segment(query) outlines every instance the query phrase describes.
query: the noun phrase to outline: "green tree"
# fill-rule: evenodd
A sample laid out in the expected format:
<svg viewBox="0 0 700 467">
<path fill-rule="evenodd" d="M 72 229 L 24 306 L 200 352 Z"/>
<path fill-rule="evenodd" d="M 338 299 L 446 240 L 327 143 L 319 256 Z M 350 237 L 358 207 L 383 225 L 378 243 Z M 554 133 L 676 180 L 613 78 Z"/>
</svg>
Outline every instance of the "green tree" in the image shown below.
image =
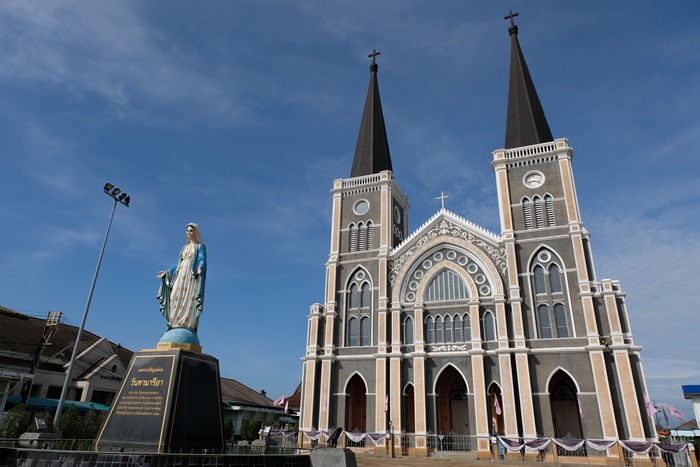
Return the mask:
<svg viewBox="0 0 700 467">
<path fill-rule="evenodd" d="M 223 430 L 224 440 L 226 441 L 230 440 L 233 435 L 234 428 L 233 427 L 233 420 L 226 417 L 223 421 Z"/>
<path fill-rule="evenodd" d="M 259 425 L 256 421 L 251 422 L 249 419 L 244 419 L 241 424 L 240 433 L 241 438 L 248 441 L 253 440 L 258 438 Z"/>
<path fill-rule="evenodd" d="M 68 439 L 82 439 L 82 425 L 83 421 L 75 406 L 69 406 L 63 413 L 60 419 L 58 428 L 62 433 L 62 437 Z"/>
<path fill-rule="evenodd" d="M 99 431 L 102 424 L 103 418 L 103 414 L 92 408 L 91 408 L 84 417 L 83 424 L 82 439 L 95 439 Z"/>
<path fill-rule="evenodd" d="M 27 411 L 25 404 L 19 404 L 7 412 L 5 414 L 0 424 L 0 437 L 13 439 L 17 438 L 28 429 L 30 422 L 30 415 Z"/>
<path fill-rule="evenodd" d="M 94 439 L 97 435 L 102 423 L 102 414 L 92 408 L 82 417 L 75 407 L 71 405 L 63 414 L 59 423 L 59 428 L 63 434 L 63 438 L 70 439 Z"/>
</svg>

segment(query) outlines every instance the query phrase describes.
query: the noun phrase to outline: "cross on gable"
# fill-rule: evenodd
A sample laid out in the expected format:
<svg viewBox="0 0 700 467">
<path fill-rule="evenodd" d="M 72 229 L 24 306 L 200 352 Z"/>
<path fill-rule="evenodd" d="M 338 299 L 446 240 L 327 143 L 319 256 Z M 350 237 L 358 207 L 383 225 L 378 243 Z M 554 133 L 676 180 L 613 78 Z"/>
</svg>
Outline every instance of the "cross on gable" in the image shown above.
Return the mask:
<svg viewBox="0 0 700 467">
<path fill-rule="evenodd" d="M 442 207 L 443 211 L 445 208 L 444 204 L 444 200 L 450 196 L 448 196 L 444 195 L 444 192 L 441 192 L 441 196 L 436 198 L 437 199 L 441 200 Z"/>
<path fill-rule="evenodd" d="M 509 15 L 505 16 L 504 19 L 510 19 L 511 26 L 512 25 L 514 25 L 514 21 L 513 19 L 514 17 L 519 15 L 519 13 L 513 13 L 512 9 L 511 11 L 510 9 Z"/>
<path fill-rule="evenodd" d="M 373 52 L 367 56 L 372 58 L 372 64 L 376 64 L 376 56 L 380 54 L 381 52 L 376 51 L 376 49 L 373 49 Z"/>
</svg>

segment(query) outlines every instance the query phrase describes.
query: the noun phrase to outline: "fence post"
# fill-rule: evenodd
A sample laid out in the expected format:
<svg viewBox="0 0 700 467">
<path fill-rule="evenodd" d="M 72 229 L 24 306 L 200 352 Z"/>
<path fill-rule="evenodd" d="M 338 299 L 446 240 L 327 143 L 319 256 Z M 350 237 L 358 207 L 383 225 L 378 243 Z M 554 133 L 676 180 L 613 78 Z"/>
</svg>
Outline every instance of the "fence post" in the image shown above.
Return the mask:
<svg viewBox="0 0 700 467">
<path fill-rule="evenodd" d="M 620 464 L 622 466 L 626 465 L 624 453 L 624 450 L 618 441 L 617 445 Z"/>
</svg>

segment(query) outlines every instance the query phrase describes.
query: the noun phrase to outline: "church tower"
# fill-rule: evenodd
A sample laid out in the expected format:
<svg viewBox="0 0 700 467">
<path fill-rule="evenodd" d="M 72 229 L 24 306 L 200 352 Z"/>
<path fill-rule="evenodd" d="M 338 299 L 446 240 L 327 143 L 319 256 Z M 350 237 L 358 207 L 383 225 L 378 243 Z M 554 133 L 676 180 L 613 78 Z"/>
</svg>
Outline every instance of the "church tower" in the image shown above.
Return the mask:
<svg viewBox="0 0 700 467">
<path fill-rule="evenodd" d="M 517 377 L 519 382 L 522 431 L 525 437 L 534 437 L 541 427 L 551 426 L 546 414 L 552 407 L 552 431 L 584 438 L 593 430 L 605 438 L 643 439 L 653 435 L 651 424 L 644 424 L 641 363 L 628 324 L 623 294 L 617 281 L 596 281 L 588 233 L 582 223 L 572 166 L 573 152 L 565 138 L 554 140 L 518 41 L 518 28 L 510 14 L 511 56 L 505 142 L 505 149 L 494 151 L 492 165 L 496 175 L 502 240 L 505 247 L 508 267 L 507 284 L 514 322 L 513 335 Z M 601 412 L 600 420 L 590 423 L 586 434 L 582 424 L 565 421 L 567 411 L 557 409 L 577 403 L 580 411 Z M 556 371 L 564 354 L 578 371 Z M 541 394 L 561 398 L 550 404 Z"/>
<path fill-rule="evenodd" d="M 326 291 L 324 304 L 314 304 L 311 309 L 302 385 L 303 392 L 301 429 L 317 428 L 323 430 L 337 426 L 364 431 L 383 431 L 387 429 L 384 413 L 388 355 L 388 315 L 387 264 L 390 251 L 405 238 L 407 231 L 408 200 L 395 182 L 378 86 L 376 57 L 380 53 L 373 50 L 369 86 L 360 126 L 350 177 L 334 181 L 331 193 L 333 198 L 330 254 L 326 267 Z"/>
</svg>

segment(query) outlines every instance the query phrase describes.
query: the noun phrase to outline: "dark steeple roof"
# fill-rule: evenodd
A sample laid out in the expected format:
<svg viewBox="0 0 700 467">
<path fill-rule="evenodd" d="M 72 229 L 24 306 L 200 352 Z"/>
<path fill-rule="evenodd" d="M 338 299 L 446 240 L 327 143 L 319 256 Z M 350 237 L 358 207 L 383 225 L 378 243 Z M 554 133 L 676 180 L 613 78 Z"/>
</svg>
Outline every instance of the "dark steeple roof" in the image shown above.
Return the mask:
<svg viewBox="0 0 700 467">
<path fill-rule="evenodd" d="M 378 66 L 374 58 L 380 53 L 375 51 L 368 56 L 372 57 L 370 83 L 359 132 L 350 178 L 378 173 L 385 170 L 392 170 L 391 159 L 378 87 L 377 76 Z"/>
<path fill-rule="evenodd" d="M 514 23 L 513 18 L 517 13 L 512 13 L 504 19 L 511 19 L 511 24 L 508 30 L 511 37 L 511 56 L 505 143 L 505 149 L 508 149 L 554 141 L 551 132 L 519 44 L 518 37 L 518 28 Z"/>
</svg>

